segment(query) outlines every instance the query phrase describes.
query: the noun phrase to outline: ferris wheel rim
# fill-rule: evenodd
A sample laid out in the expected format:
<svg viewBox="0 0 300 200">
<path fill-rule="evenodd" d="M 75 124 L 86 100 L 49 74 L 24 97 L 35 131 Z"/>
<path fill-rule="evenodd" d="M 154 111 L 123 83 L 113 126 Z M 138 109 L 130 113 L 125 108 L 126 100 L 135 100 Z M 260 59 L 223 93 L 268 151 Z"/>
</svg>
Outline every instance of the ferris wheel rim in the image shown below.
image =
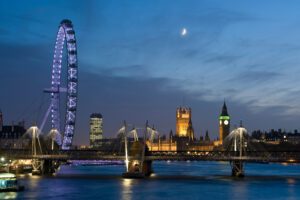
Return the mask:
<svg viewBox="0 0 300 200">
<path fill-rule="evenodd" d="M 75 32 L 71 21 L 66 19 L 61 21 L 56 38 L 53 60 L 51 82 L 51 127 L 57 130 L 61 133 L 60 106 L 60 93 L 62 92 L 61 83 L 62 78 L 61 74 L 62 70 L 63 52 L 65 49 L 67 52 L 67 88 L 65 92 L 67 93 L 66 106 L 66 111 L 64 123 L 63 141 L 57 139 L 57 143 L 61 146 L 62 149 L 69 149 L 72 145 L 73 135 L 74 137 L 76 115 L 77 105 L 77 97 L 78 79 L 77 75 L 78 71 L 77 54 L 77 47 L 76 43 Z"/>
</svg>

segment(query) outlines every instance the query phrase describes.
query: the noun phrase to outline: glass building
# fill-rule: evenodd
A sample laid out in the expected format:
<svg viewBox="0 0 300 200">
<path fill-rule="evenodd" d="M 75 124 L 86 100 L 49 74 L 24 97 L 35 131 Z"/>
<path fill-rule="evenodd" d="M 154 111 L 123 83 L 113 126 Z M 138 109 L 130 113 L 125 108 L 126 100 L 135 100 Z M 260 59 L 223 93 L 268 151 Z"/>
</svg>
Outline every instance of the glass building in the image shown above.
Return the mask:
<svg viewBox="0 0 300 200">
<path fill-rule="evenodd" d="M 102 143 L 103 135 L 103 118 L 101 114 L 99 113 L 94 113 L 90 115 L 90 147 L 92 148 L 96 148 L 101 147 Z"/>
</svg>

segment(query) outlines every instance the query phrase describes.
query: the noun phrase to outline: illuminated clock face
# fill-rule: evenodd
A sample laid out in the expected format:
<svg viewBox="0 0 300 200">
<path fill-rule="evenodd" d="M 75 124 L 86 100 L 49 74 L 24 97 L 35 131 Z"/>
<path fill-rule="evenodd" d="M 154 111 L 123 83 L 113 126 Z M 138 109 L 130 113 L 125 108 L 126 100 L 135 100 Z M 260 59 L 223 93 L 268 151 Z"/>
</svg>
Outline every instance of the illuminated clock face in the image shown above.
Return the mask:
<svg viewBox="0 0 300 200">
<path fill-rule="evenodd" d="M 230 124 L 229 123 L 228 120 L 225 120 L 224 123 L 226 125 Z"/>
<path fill-rule="evenodd" d="M 220 125 L 222 125 L 222 120 L 219 121 Z"/>
</svg>

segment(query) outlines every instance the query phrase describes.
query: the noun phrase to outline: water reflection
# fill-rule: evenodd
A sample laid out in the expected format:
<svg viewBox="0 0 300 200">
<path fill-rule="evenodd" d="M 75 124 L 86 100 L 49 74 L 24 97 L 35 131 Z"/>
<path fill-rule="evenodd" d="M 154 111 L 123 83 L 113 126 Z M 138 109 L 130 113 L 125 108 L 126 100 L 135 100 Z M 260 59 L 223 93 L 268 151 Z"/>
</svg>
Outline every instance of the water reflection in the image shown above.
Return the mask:
<svg viewBox="0 0 300 200">
<path fill-rule="evenodd" d="M 240 179 L 231 177 L 229 163 L 207 162 L 190 163 L 182 162 L 154 162 L 154 169 L 156 173 L 145 179 L 123 179 L 120 174 L 124 171 L 123 166 L 63 166 L 59 174 L 53 177 L 37 176 L 20 176 L 21 185 L 25 185 L 25 191 L 17 193 L 0 193 L 0 199 L 57 199 L 103 199 L 107 200 L 112 199 L 121 199 L 125 200 L 142 199 L 195 199 L 199 198 L 208 200 L 221 199 L 226 200 L 249 199 L 253 200 L 278 199 L 282 199 L 293 200 L 300 199 L 300 191 L 298 190 L 300 183 L 299 165 L 296 166 L 292 165 L 284 166 L 281 164 L 264 165 L 250 164 L 246 166 L 246 177 Z"/>
<path fill-rule="evenodd" d="M 295 192 L 296 181 L 297 183 L 296 179 L 292 178 L 288 178 L 287 180 L 288 186 L 288 198 L 286 199 L 291 200 L 295 200 L 298 198 L 295 198 L 296 195 Z"/>
<path fill-rule="evenodd" d="M 288 178 L 287 181 L 288 184 L 291 185 L 295 185 L 296 181 L 296 179 L 292 178 Z"/>
<path fill-rule="evenodd" d="M 137 181 L 133 179 L 123 179 L 122 186 L 122 199 L 127 200 L 131 200 L 133 196 L 133 189 L 132 191 L 133 187 L 134 181 Z"/>
<path fill-rule="evenodd" d="M 133 179 L 122 179 L 122 199 L 125 200 L 131 200 L 132 198 L 133 191 L 132 190 Z"/>
<path fill-rule="evenodd" d="M 15 192 L 6 192 L 4 193 L 0 193 L 0 199 L 16 199 L 17 197 L 17 193 Z"/>
<path fill-rule="evenodd" d="M 248 192 L 249 188 L 247 182 L 245 182 L 242 180 L 234 180 L 238 182 L 234 182 L 233 184 L 234 186 L 233 189 L 233 195 L 234 199 L 246 199 L 250 196 L 248 196 Z"/>
<path fill-rule="evenodd" d="M 39 183 L 39 181 L 43 178 L 41 176 L 37 176 L 31 175 L 29 179 L 28 178 L 30 186 L 30 187 L 34 189 L 38 189 Z"/>
</svg>

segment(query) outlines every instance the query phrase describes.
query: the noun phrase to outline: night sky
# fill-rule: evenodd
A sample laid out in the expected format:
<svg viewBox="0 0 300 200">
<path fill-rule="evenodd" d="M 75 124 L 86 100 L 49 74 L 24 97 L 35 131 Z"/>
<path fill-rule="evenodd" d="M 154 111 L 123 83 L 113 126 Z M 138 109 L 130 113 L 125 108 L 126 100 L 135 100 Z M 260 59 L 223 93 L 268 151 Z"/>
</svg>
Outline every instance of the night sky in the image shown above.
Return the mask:
<svg viewBox="0 0 300 200">
<path fill-rule="evenodd" d="M 218 134 L 218 118 L 225 97 L 232 120 L 232 127 L 242 119 L 247 130 L 279 128 L 289 130 L 300 129 L 300 1 L 252 0 L 247 1 L 233 0 L 159 0 L 144 1 L 138 0 L 122 1 L 80 0 L 48 0 L 0 0 L 0 87 L 1 91 L 0 106 L 4 116 L 5 125 L 25 119 L 27 127 L 35 122 L 40 123 L 49 103 L 49 94 L 43 94 L 43 89 L 50 86 L 51 70 L 54 45 L 59 23 L 64 18 L 72 20 L 76 32 L 79 64 L 79 98 L 75 144 L 88 144 L 89 115 L 94 112 L 100 112 L 104 117 L 104 137 L 115 136 L 124 119 L 138 127 L 144 126 L 146 119 L 163 134 L 168 134 L 171 129 L 175 130 L 175 111 L 178 106 L 185 105 L 192 107 L 192 120 L 197 138 L 208 130 L 214 139 Z M 187 34 L 181 34 L 183 28 L 187 29 Z"/>
</svg>

